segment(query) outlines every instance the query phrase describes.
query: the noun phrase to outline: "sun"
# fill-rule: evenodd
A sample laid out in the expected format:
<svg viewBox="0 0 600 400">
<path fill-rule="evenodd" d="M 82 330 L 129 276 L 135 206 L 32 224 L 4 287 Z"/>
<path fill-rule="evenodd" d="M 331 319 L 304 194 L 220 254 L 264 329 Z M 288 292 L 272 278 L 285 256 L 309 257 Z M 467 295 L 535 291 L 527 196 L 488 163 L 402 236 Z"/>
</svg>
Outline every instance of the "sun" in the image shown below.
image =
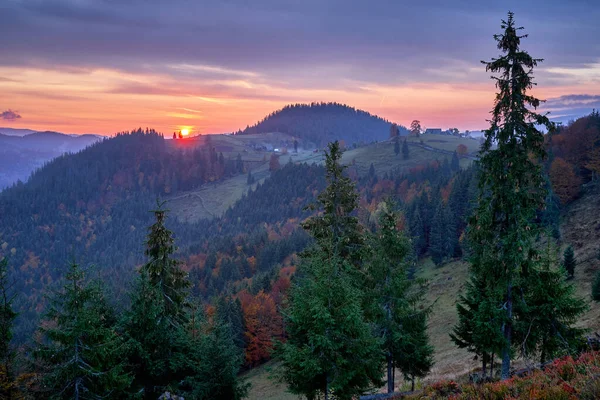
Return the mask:
<svg viewBox="0 0 600 400">
<path fill-rule="evenodd" d="M 189 129 L 185 128 L 183 129 L 181 129 L 181 135 L 184 136 L 188 136 L 189 134 Z"/>
</svg>

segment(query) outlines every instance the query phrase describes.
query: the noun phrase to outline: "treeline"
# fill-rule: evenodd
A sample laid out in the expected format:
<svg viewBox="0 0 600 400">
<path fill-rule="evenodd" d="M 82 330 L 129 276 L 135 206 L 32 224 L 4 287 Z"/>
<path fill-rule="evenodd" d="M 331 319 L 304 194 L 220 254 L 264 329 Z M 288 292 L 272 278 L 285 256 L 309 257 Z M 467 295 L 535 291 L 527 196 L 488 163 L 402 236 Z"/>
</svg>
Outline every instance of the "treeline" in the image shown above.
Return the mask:
<svg viewBox="0 0 600 400">
<path fill-rule="evenodd" d="M 388 121 L 364 111 L 338 103 L 311 103 L 309 104 L 292 104 L 270 114 L 256 124 L 246 128 L 237 134 L 251 134 L 273 132 L 282 132 L 298 137 L 305 143 L 304 147 L 310 144 L 319 147 L 324 147 L 327 143 L 337 140 L 344 140 L 348 145 L 364 143 L 387 139 L 392 124 Z M 409 131 L 404 127 L 398 126 L 400 134 L 406 135 Z"/>
</svg>

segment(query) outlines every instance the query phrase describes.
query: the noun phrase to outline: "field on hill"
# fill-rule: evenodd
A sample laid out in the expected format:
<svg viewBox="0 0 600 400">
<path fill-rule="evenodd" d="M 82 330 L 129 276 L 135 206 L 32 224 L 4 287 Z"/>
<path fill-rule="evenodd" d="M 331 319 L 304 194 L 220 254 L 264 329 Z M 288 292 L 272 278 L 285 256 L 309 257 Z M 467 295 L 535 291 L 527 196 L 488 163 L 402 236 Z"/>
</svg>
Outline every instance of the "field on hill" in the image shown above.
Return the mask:
<svg viewBox="0 0 600 400">
<path fill-rule="evenodd" d="M 435 348 L 435 365 L 425 381 L 430 383 L 444 379 L 456 379 L 479 367 L 480 363 L 473 359 L 473 355 L 455 346 L 451 341 L 448 335 L 458 320 L 455 307 L 456 301 L 468 276 L 468 264 L 464 262 L 453 262 L 437 267 L 428 259 L 423 259 L 416 275 L 428 279 L 427 302 L 433 305 L 433 311 L 429 321 L 428 330 L 432 344 Z M 598 203 L 600 199 L 600 185 L 596 185 L 564 211 L 561 221 L 562 249 L 570 244 L 574 247 L 577 264 L 573 283 L 577 288 L 577 294 L 589 303 L 590 308 L 580 320 L 578 325 L 589 329 L 591 333 L 600 331 L 600 304 L 592 301 L 590 296 L 592 283 L 595 275 L 600 269 L 600 216 L 597 211 Z M 253 385 L 248 399 L 255 400 L 292 399 L 297 398 L 285 392 L 285 386 L 273 385 L 269 378 L 269 370 L 278 367 L 273 362 L 256 369 L 245 375 Z M 516 361 L 515 366 L 522 365 L 524 361 Z M 398 387 L 403 390 L 407 388 Z"/>
<path fill-rule="evenodd" d="M 460 143 L 466 145 L 470 154 L 459 161 L 464 168 L 470 164 L 479 147 L 479 142 L 475 140 L 450 136 L 434 135 L 421 135 L 420 138 L 407 137 L 411 156 L 405 161 L 400 153 L 397 157 L 394 152 L 394 143 L 390 141 L 380 142 L 345 151 L 342 161 L 347 164 L 353 164 L 361 175 L 366 175 L 372 162 L 378 176 L 397 169 L 408 169 L 433 160 L 451 159 L 452 153 Z M 269 176 L 269 161 L 272 151 L 256 149 L 264 147 L 276 148 L 284 143 L 293 143 L 294 137 L 281 133 L 266 133 L 264 134 L 232 135 L 209 135 L 174 141 L 173 145 L 182 147 L 187 146 L 193 147 L 206 145 L 208 141 L 219 152 L 223 152 L 225 158 L 235 158 L 239 153 L 256 181 L 252 188 Z M 205 218 L 217 217 L 221 215 L 250 189 L 245 174 L 207 185 L 195 190 L 180 193 L 168 198 L 173 215 L 182 221 L 195 221 Z M 297 163 L 323 163 L 323 151 L 315 152 L 311 149 L 299 149 L 298 154 L 293 153 L 289 147 L 287 155 L 279 152 L 281 165 L 290 161 Z"/>
</svg>

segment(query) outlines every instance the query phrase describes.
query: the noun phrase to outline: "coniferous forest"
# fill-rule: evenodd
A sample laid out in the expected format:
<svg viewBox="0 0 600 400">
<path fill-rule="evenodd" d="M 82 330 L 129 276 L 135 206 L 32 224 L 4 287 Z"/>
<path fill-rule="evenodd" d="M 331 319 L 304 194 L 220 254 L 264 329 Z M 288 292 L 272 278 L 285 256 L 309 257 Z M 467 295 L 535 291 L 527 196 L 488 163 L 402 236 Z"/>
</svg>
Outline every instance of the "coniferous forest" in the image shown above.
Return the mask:
<svg viewBox="0 0 600 400">
<path fill-rule="evenodd" d="M 0 399 L 243 399 L 251 395 L 251 373 L 268 365 L 271 385 L 282 385 L 288 393 L 308 399 L 356 399 L 376 393 L 395 399 L 600 398 L 600 358 L 598 337 L 582 322 L 594 301 L 600 301 L 600 271 L 584 297 L 575 284 L 576 276 L 600 260 L 600 247 L 594 258 L 578 259 L 583 244 L 565 242 L 562 227 L 576 201 L 597 192 L 600 169 L 600 115 L 597 110 L 562 127 L 538 109 L 543 102 L 532 92 L 540 60 L 526 52 L 526 36 L 510 11 L 494 38 L 500 55 L 483 64 L 486 72 L 492 75 L 496 94 L 479 152 L 471 156 L 465 148 L 432 151 L 426 159 L 410 159 L 430 144 L 398 138 L 421 135 L 363 111 L 336 103 L 293 104 L 273 113 L 255 125 L 233 134 L 240 137 L 278 132 L 294 138 L 294 155 L 301 143 L 322 158 L 286 162 L 291 149 L 264 156 L 266 178 L 242 154 L 226 155 L 208 140 L 202 146 L 178 146 L 153 129 L 135 129 L 94 143 L 80 152 L 59 156 L 34 172 L 26 182 L 17 182 L 0 193 Z M 432 276 L 421 273 L 426 263 L 434 273 L 447 265 L 468 264 L 468 274 L 452 307 L 457 323 L 447 325 L 446 338 L 476 361 L 479 367 L 448 380 L 436 376 L 436 346 L 430 332 L 439 301 L 429 296 Z M 175 217 L 169 200 L 178 194 L 213 189 L 234 179 L 246 181 L 242 194 L 222 215 L 191 221 Z M 365 152 L 383 144 L 391 157 L 411 163 L 377 172 L 375 159 L 366 172 L 355 160 L 342 159 L 348 145 Z"/>
</svg>

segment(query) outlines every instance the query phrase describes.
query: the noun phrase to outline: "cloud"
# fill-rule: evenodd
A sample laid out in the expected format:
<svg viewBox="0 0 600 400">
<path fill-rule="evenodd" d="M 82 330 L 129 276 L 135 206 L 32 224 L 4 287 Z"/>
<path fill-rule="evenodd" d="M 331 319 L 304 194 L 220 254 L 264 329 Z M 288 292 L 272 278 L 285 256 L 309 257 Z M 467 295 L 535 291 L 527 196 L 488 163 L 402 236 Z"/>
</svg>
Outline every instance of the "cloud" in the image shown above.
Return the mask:
<svg viewBox="0 0 600 400">
<path fill-rule="evenodd" d="M 0 119 L 8 121 L 13 121 L 22 118 L 20 114 L 17 112 L 10 109 L 8 109 L 0 114 Z"/>
<path fill-rule="evenodd" d="M 582 94 L 571 94 L 553 98 L 551 98 L 546 101 L 544 108 L 551 110 L 560 110 L 578 108 L 600 108 L 600 95 Z"/>
</svg>

